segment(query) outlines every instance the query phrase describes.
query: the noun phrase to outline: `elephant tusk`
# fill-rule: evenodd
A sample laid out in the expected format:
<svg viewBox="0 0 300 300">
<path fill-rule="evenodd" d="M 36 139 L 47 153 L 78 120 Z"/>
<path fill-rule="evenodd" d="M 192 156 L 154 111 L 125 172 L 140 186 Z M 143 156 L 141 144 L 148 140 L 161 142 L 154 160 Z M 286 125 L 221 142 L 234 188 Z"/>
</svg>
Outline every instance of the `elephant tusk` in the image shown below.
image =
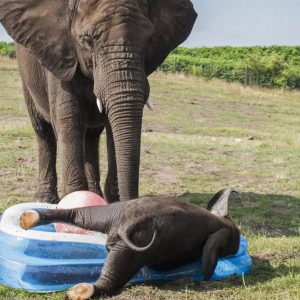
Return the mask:
<svg viewBox="0 0 300 300">
<path fill-rule="evenodd" d="M 98 97 L 97 99 L 97 105 L 100 112 L 101 114 L 103 111 L 103 106 L 102 102 Z"/>
<path fill-rule="evenodd" d="M 149 97 L 146 103 L 146 105 L 150 111 L 153 111 L 154 107 L 154 103 L 152 101 L 150 97 Z"/>
</svg>

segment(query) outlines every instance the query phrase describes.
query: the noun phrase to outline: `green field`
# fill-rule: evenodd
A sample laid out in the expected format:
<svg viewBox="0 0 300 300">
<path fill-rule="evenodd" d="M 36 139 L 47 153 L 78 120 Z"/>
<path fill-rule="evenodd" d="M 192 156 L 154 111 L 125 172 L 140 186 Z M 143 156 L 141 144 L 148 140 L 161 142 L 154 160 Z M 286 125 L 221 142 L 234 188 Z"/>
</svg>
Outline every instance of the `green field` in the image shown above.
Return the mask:
<svg viewBox="0 0 300 300">
<path fill-rule="evenodd" d="M 193 284 L 187 280 L 165 284 L 153 284 L 129 286 L 113 299 L 125 300 L 138 299 L 173 299 L 177 300 L 186 299 L 300 299 L 300 171 L 300 92 L 246 88 L 237 84 L 214 80 L 207 81 L 194 77 L 160 73 L 156 73 L 150 77 L 152 98 L 155 104 L 154 112 L 145 111 L 142 141 L 141 183 L 140 194 L 181 194 L 184 199 L 200 205 L 205 205 L 213 193 L 224 187 L 235 187 L 242 192 L 241 198 L 233 197 L 230 203 L 230 215 L 237 223 L 249 242 L 249 251 L 254 260 L 253 272 L 243 278 L 233 278 L 219 282 Z M 0 198 L 1 211 L 13 204 L 30 200 L 34 192 L 37 172 L 37 148 L 34 134 L 27 116 L 22 94 L 20 81 L 15 61 L 7 58 L 0 58 Z M 62 299 L 63 293 L 37 295 L 9 289 L 0 285 L 0 299 Z M 101 146 L 102 158 L 101 167 L 104 174 L 106 170 L 104 142 Z"/>
</svg>

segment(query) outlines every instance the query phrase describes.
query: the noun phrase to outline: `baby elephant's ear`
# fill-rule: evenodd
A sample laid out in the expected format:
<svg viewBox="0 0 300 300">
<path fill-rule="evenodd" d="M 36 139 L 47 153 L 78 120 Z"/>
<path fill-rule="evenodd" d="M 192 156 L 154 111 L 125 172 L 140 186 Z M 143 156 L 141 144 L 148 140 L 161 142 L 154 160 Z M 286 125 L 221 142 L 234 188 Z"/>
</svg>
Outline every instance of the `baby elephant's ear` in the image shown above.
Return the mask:
<svg viewBox="0 0 300 300">
<path fill-rule="evenodd" d="M 233 189 L 229 188 L 225 189 L 224 189 L 216 193 L 209 202 L 207 208 L 211 213 L 219 217 L 226 217 L 228 214 L 228 200 L 231 193 L 235 193 L 239 194 L 239 192 Z"/>
<path fill-rule="evenodd" d="M 217 263 L 218 259 L 223 251 L 223 249 L 225 246 L 228 240 L 230 233 L 229 229 L 225 228 L 222 228 L 213 234 L 209 236 L 203 249 L 202 261 L 203 265 L 203 270 L 204 280 L 209 280 L 213 274 L 215 270 Z"/>
</svg>

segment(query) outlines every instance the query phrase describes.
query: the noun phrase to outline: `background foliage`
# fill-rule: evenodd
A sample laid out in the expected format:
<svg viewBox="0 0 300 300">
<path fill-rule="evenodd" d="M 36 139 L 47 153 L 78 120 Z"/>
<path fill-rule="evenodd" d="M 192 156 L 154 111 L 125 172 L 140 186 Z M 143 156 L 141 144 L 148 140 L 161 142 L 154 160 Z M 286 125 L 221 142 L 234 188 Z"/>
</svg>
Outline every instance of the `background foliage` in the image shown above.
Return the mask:
<svg viewBox="0 0 300 300">
<path fill-rule="evenodd" d="M 300 46 L 242 47 L 228 47 L 200 48 L 178 48 L 171 53 L 159 69 L 164 72 L 181 73 L 204 77 L 208 79 L 217 78 L 232 82 L 236 81 L 246 85 L 254 85 L 268 87 L 277 87 L 291 89 L 300 89 Z M 7 56 L 14 59 L 16 55 L 13 43 L 0 42 L 0 56 Z"/>
<path fill-rule="evenodd" d="M 225 47 L 203 48 L 196 48 L 192 49 L 186 48 L 178 48 L 171 53 L 159 69 L 166 72 L 181 72 L 210 79 L 215 78 L 223 79 L 230 82 L 237 81 L 246 85 L 255 85 L 269 87 L 279 87 L 293 89 L 300 89 L 300 46 L 281 46 L 261 47 L 257 46 L 255 47 Z"/>
<path fill-rule="evenodd" d="M 4 56 L 12 58 L 15 58 L 16 56 L 14 45 L 13 43 L 0 42 L 0 56 Z"/>
</svg>

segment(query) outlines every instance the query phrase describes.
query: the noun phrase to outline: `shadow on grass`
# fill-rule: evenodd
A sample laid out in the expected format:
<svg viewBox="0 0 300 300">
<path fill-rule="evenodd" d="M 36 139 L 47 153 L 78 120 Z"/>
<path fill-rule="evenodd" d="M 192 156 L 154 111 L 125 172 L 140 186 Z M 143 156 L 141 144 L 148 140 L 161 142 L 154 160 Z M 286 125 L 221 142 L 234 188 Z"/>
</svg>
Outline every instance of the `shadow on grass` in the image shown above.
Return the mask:
<svg viewBox="0 0 300 300">
<path fill-rule="evenodd" d="M 243 234 L 248 233 L 253 234 L 263 234 L 267 236 L 299 236 L 300 212 L 300 199 L 286 195 L 259 194 L 251 193 L 241 193 L 241 196 L 232 195 L 229 202 L 229 216 L 237 223 Z M 200 206 L 205 207 L 213 195 L 212 194 L 190 193 L 186 193 L 180 196 L 184 200 Z"/>
</svg>

